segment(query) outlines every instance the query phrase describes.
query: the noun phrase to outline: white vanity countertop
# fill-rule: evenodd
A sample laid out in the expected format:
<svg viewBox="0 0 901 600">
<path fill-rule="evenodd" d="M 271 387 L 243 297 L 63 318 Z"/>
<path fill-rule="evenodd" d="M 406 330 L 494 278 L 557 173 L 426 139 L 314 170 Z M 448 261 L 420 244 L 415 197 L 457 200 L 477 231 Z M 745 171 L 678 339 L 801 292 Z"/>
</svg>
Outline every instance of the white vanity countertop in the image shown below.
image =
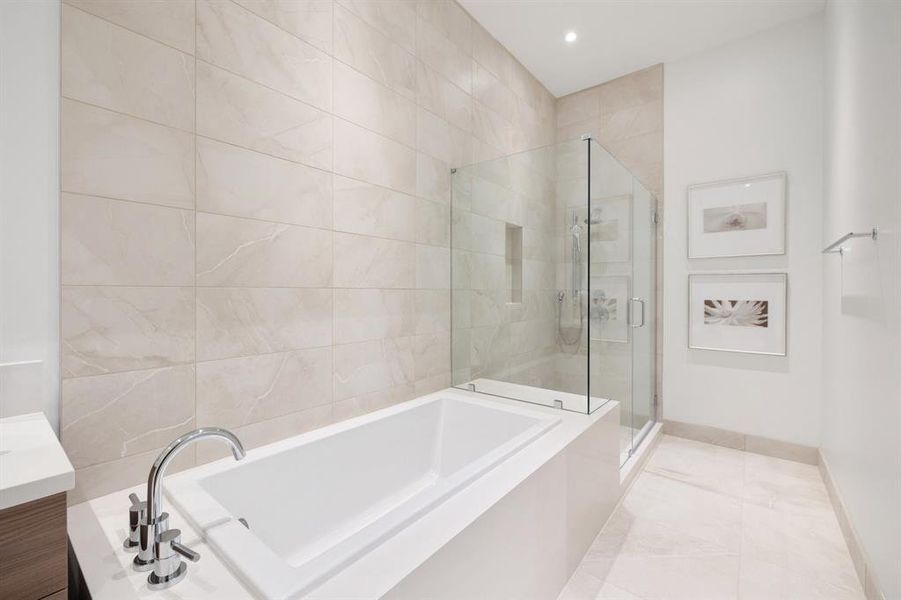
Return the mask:
<svg viewBox="0 0 901 600">
<path fill-rule="evenodd" d="M 74 487 L 74 470 L 57 437 L 43 413 L 32 413 L 0 419 L 0 510 L 70 490 Z"/>
</svg>

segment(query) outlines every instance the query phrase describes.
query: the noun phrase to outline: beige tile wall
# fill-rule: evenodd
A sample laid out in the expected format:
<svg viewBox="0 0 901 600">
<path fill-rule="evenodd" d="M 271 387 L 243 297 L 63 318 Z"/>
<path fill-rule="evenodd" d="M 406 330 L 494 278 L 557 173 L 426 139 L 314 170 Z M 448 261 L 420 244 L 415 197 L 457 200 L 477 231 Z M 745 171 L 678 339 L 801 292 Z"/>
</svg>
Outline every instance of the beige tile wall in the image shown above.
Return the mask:
<svg viewBox="0 0 901 600">
<path fill-rule="evenodd" d="M 176 435 L 201 425 L 229 426 L 251 447 L 445 387 L 450 381 L 449 212 L 450 168 L 554 142 L 555 99 L 455 3 L 447 1 L 269 0 L 64 0 L 62 19 L 62 441 L 77 470 L 74 502 L 142 481 L 157 451 Z M 179 461 L 182 468 L 221 455 L 216 445 L 191 450 Z"/>
<path fill-rule="evenodd" d="M 664 66 L 659 64 L 558 99 L 556 106 L 556 138 L 558 143 L 579 138 L 583 134 L 590 134 L 640 181 L 658 199 L 657 256 L 657 312 L 656 386 L 658 398 L 662 399 L 661 383 L 662 377 L 662 345 L 663 227 L 663 90 Z M 620 360 L 615 368 L 604 371 L 617 374 L 622 364 Z M 629 415 L 625 407 L 621 414 Z"/>
</svg>

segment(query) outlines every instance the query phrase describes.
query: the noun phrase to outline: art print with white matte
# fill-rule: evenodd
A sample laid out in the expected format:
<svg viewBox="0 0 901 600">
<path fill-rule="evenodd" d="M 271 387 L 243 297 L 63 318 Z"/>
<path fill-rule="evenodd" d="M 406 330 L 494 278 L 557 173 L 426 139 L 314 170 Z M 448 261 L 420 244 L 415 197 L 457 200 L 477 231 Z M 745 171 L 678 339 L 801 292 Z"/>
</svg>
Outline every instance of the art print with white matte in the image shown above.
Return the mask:
<svg viewBox="0 0 901 600">
<path fill-rule="evenodd" d="M 763 274 L 730 274 L 689 275 L 689 348 L 700 349 L 778 355 L 786 355 L 787 307 L 787 277 L 785 273 Z"/>
<path fill-rule="evenodd" d="M 688 258 L 728 257 L 785 254 L 786 177 L 785 173 L 776 173 L 757 177 L 688 186 Z"/>
</svg>

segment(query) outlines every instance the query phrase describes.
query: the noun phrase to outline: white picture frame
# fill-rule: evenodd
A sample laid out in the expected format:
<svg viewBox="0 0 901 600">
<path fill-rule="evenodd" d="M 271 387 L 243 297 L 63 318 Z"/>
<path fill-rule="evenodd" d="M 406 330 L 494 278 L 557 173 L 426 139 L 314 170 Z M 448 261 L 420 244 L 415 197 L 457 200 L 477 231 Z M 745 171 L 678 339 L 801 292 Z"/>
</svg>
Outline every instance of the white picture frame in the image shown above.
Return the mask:
<svg viewBox="0 0 901 600">
<path fill-rule="evenodd" d="M 713 274 L 691 274 L 688 278 L 688 345 L 690 349 L 722 351 L 781 356 L 787 355 L 787 320 L 788 314 L 787 273 L 717 273 Z"/>
<path fill-rule="evenodd" d="M 588 295 L 588 316 L 590 337 L 594 340 L 619 343 L 626 343 L 630 342 L 629 305 L 631 282 L 629 276 L 606 275 L 591 277 Z"/>
<path fill-rule="evenodd" d="M 786 243 L 786 221 L 787 175 L 784 171 L 750 177 L 690 185 L 687 194 L 688 216 L 688 259 L 751 256 L 780 255 L 785 253 Z"/>
</svg>

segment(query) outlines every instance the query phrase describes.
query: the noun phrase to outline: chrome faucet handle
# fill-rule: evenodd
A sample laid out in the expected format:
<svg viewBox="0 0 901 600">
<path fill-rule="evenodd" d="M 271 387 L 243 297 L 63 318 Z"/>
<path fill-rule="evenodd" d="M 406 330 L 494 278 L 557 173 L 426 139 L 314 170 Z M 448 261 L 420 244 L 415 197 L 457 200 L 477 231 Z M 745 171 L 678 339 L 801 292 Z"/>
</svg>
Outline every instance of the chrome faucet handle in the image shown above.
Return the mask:
<svg viewBox="0 0 901 600">
<path fill-rule="evenodd" d="M 146 515 L 147 503 L 140 500 L 136 493 L 130 493 L 129 498 L 131 505 L 129 508 L 129 515 L 128 536 L 123 543 L 123 548 L 127 551 L 132 552 L 136 552 L 140 542 L 140 534 L 139 530 L 141 521 L 143 521 Z"/>
<path fill-rule="evenodd" d="M 161 590 L 174 585 L 184 578 L 187 571 L 187 565 L 180 559 L 181 555 L 194 563 L 200 560 L 200 554 L 181 544 L 181 531 L 177 529 L 168 529 L 158 535 L 154 544 L 154 552 L 156 556 L 153 566 L 153 570 L 148 577 L 148 587 L 152 590 Z"/>
<path fill-rule="evenodd" d="M 148 571 L 152 569 L 155 561 L 154 554 L 154 542 L 162 532 L 168 530 L 169 518 L 168 513 L 163 512 L 155 523 L 151 523 L 149 515 L 145 513 L 144 518 L 142 518 L 138 529 L 139 537 L 138 553 L 133 560 L 133 568 L 138 571 Z"/>
</svg>

